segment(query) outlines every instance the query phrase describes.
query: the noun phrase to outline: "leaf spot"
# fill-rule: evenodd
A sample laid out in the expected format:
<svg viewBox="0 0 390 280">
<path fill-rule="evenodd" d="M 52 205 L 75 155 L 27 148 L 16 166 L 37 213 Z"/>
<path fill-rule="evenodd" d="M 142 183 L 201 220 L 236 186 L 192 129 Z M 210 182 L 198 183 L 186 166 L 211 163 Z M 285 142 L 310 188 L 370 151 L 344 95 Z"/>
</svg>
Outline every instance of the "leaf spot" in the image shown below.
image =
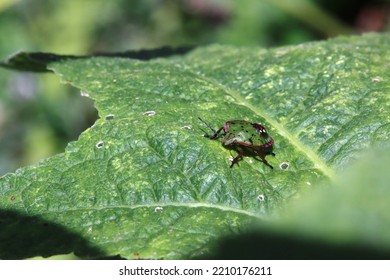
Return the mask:
<svg viewBox="0 0 390 280">
<path fill-rule="evenodd" d="M 100 148 L 104 147 L 104 142 L 103 141 L 99 141 L 96 145 L 96 148 L 100 149 Z"/>
<path fill-rule="evenodd" d="M 147 111 L 143 113 L 143 115 L 148 116 L 153 116 L 157 113 L 154 111 Z"/>
<path fill-rule="evenodd" d="M 113 119 L 115 115 L 113 114 L 109 114 L 104 118 L 107 120 L 112 120 Z"/>
<path fill-rule="evenodd" d="M 262 201 L 263 201 L 265 200 L 265 196 L 262 194 L 261 194 L 257 196 L 257 200 Z"/>
<path fill-rule="evenodd" d="M 185 125 L 180 128 L 190 130 L 193 128 L 189 125 Z"/>
<path fill-rule="evenodd" d="M 288 170 L 289 166 L 289 163 L 287 162 L 282 162 L 279 166 L 280 169 L 285 171 Z"/>
<path fill-rule="evenodd" d="M 163 211 L 163 207 L 161 207 L 157 206 L 156 208 L 155 206 L 154 212 L 162 212 Z"/>
<path fill-rule="evenodd" d="M 374 77 L 374 79 L 373 77 L 371 81 L 375 83 L 381 82 L 381 79 L 378 77 Z"/>
</svg>

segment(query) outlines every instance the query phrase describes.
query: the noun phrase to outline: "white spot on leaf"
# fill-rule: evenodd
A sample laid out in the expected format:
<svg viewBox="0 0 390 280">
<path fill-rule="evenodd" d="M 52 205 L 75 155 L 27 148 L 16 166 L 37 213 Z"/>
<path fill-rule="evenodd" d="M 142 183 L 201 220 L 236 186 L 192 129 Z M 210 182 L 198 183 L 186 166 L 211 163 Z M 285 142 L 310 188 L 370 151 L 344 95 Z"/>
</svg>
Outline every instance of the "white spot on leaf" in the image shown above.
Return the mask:
<svg viewBox="0 0 390 280">
<path fill-rule="evenodd" d="M 156 208 L 155 206 L 154 212 L 162 212 L 163 211 L 163 207 L 161 207 L 157 206 Z"/>
<path fill-rule="evenodd" d="M 100 149 L 100 148 L 104 147 L 104 142 L 103 141 L 99 141 L 96 145 L 96 148 Z"/>
<path fill-rule="evenodd" d="M 289 163 L 287 162 L 282 162 L 279 166 L 280 169 L 285 171 L 288 170 L 289 166 Z"/>
<path fill-rule="evenodd" d="M 105 118 L 106 120 L 110 120 L 114 118 L 114 114 L 108 114 Z"/>
<path fill-rule="evenodd" d="M 157 113 L 154 111 L 147 111 L 143 113 L 143 115 L 148 116 L 153 116 Z"/>
<path fill-rule="evenodd" d="M 193 128 L 189 125 L 185 125 L 180 128 L 190 130 Z"/>
<path fill-rule="evenodd" d="M 264 201 L 265 200 L 265 196 L 262 194 L 261 194 L 257 196 L 257 199 L 260 201 Z"/>
</svg>

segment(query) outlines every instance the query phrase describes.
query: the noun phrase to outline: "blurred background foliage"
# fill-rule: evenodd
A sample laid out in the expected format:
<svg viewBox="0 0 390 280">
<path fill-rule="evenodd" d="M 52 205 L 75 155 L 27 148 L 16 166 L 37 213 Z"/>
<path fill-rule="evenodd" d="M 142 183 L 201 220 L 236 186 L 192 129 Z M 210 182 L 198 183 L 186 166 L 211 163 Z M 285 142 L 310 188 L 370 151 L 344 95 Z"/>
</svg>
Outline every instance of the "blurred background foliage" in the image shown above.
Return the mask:
<svg viewBox="0 0 390 280">
<path fill-rule="evenodd" d="M 154 48 L 162 46 L 199 45 L 214 43 L 267 47 L 278 46 L 328 38 L 342 34 L 354 34 L 371 31 L 383 32 L 390 29 L 389 15 L 390 11 L 389 1 L 383 0 L 372 1 L 364 0 L 228 0 L 84 0 L 0 0 L 0 60 L 19 50 L 52 52 L 62 54 L 72 54 L 79 55 L 97 52 L 115 52 L 136 49 Z M 21 166 L 37 163 L 41 159 L 63 151 L 67 143 L 77 139 L 80 133 L 95 122 L 98 116 L 91 100 L 82 96 L 73 88 L 59 84 L 58 78 L 50 74 L 38 74 L 15 72 L 0 68 L 0 176 Z"/>
</svg>

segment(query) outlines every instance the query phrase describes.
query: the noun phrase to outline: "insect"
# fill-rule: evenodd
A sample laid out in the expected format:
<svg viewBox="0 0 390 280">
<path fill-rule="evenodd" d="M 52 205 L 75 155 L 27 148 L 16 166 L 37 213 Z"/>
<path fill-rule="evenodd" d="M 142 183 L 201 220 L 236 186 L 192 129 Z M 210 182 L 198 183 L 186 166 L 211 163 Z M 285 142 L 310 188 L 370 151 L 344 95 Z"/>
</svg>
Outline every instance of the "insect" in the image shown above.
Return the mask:
<svg viewBox="0 0 390 280">
<path fill-rule="evenodd" d="M 222 133 L 222 137 L 221 141 L 225 148 L 235 150 L 238 154 L 232 161 L 230 167 L 232 167 L 244 156 L 258 156 L 264 164 L 273 169 L 273 166 L 269 164 L 265 158 L 266 155 L 276 155 L 272 152 L 274 141 L 268 134 L 265 127 L 257 123 L 253 123 L 243 120 L 232 120 L 226 121 L 222 127 L 217 130 L 214 129 L 207 123 L 199 117 L 198 117 L 206 126 L 212 130 L 214 134 L 212 135 L 205 134 L 204 137 L 214 140 L 218 138 Z"/>
</svg>

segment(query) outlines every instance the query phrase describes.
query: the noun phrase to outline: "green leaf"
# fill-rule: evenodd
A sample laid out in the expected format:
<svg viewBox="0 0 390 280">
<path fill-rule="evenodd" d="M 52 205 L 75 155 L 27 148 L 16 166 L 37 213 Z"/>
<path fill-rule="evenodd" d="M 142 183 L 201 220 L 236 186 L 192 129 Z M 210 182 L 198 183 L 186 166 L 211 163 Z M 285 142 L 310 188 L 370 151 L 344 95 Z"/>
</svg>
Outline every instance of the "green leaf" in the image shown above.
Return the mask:
<svg viewBox="0 0 390 280">
<path fill-rule="evenodd" d="M 356 243 L 368 245 L 375 249 L 387 250 L 390 256 L 390 189 L 389 185 L 390 177 L 388 170 L 390 163 L 390 148 L 375 150 L 369 150 L 362 160 L 351 167 L 331 185 L 326 188 L 319 189 L 307 195 L 299 202 L 288 207 L 288 213 L 280 223 L 287 231 L 300 231 L 305 234 L 319 237 L 337 244 L 347 244 Z"/>
<path fill-rule="evenodd" d="M 367 151 L 360 161 L 355 163 L 336 178 L 335 182 L 326 185 L 302 196 L 300 199 L 286 205 L 284 209 L 278 213 L 279 219 L 261 224 L 247 233 L 237 236 L 229 237 L 220 241 L 212 255 L 207 257 L 213 259 L 332 259 L 390 259 L 390 189 L 389 185 L 390 177 L 388 170 L 390 163 L 390 147 L 383 149 L 375 149 Z"/>
<path fill-rule="evenodd" d="M 39 165 L 22 168 L 0 179 L 0 206 L 7 211 L 0 220 L 2 231 L 0 240 L 6 240 L 16 232 L 36 230 L 46 223 L 56 226 L 55 234 L 44 236 L 41 230 L 34 240 L 49 238 L 53 244 L 61 244 L 65 237 L 69 242 L 65 249 L 51 251 L 56 254 L 74 251 L 79 256 L 92 258 L 119 255 L 125 258 L 191 258 L 210 253 L 216 240 L 224 236 L 239 233 L 268 217 L 286 203 L 326 181 L 334 180 L 336 172 L 348 166 L 368 147 L 387 145 L 390 130 L 389 97 L 389 63 L 383 58 L 390 56 L 390 36 L 371 34 L 360 37 L 343 37 L 328 41 L 274 49 L 242 48 L 223 46 L 211 46 L 199 48 L 185 55 L 151 60 L 147 62 L 121 58 L 65 58 L 47 65 L 66 83 L 70 83 L 95 100 L 100 119 L 75 142 L 70 143 L 64 153 L 42 161 Z M 260 161 L 247 157 L 233 168 L 229 168 L 229 156 L 237 153 L 224 148 L 219 141 L 211 141 L 202 136 L 208 128 L 197 119 L 199 115 L 217 129 L 228 119 L 243 119 L 264 124 L 275 141 L 274 150 L 276 157 L 268 156 L 267 160 L 275 167 L 273 171 Z M 25 249 L 24 255 L 6 251 L 0 257 L 7 258 L 51 254 L 42 244 Z M 18 221 L 25 219 L 30 221 L 26 227 L 21 223 L 9 226 L 10 215 Z"/>
</svg>

